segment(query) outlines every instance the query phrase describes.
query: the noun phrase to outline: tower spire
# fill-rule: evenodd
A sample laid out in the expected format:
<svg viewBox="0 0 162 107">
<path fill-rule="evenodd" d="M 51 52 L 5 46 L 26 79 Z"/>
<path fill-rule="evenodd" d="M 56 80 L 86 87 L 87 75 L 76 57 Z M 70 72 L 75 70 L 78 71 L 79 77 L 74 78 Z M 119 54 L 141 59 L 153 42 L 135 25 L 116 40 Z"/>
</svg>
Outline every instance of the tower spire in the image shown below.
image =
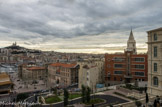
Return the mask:
<svg viewBox="0 0 162 107">
<path fill-rule="evenodd" d="M 133 35 L 132 26 L 131 29 L 128 41 L 127 42 L 127 50 L 132 51 L 134 52 L 132 53 L 136 53 L 136 42 Z"/>
</svg>

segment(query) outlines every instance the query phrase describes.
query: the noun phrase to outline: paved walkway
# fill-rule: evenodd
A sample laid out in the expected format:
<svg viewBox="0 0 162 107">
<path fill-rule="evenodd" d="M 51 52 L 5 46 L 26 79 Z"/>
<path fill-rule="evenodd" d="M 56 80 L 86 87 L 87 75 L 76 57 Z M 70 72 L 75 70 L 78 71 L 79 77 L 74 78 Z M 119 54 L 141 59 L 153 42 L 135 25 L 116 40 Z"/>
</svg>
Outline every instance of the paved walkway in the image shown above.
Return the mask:
<svg viewBox="0 0 162 107">
<path fill-rule="evenodd" d="M 95 107 L 100 107 L 104 105 L 106 106 L 107 105 L 111 103 L 123 103 L 128 102 L 128 100 L 124 100 L 123 97 L 121 100 L 121 98 L 109 95 L 105 95 L 99 94 L 101 95 L 95 95 L 90 97 L 93 98 L 100 98 L 105 100 L 107 102 L 104 103 L 95 105 Z M 63 102 L 60 102 L 60 103 L 48 105 L 42 105 L 42 107 L 64 107 L 63 104 Z M 81 103 L 81 98 L 77 98 L 79 99 L 75 99 L 71 101 L 69 101 L 69 105 L 74 105 L 72 104 L 78 105 L 76 104 Z M 35 98 L 33 97 L 32 96 L 29 100 L 28 98 L 28 102 L 34 102 Z M 78 106 L 83 107 L 81 105 Z"/>
<path fill-rule="evenodd" d="M 125 100 L 130 101 L 132 100 L 129 99 L 115 94 L 113 93 L 116 92 L 120 93 L 124 95 L 126 95 L 128 94 L 119 90 L 108 90 L 110 91 L 101 92 L 97 94 L 111 95 Z"/>
</svg>

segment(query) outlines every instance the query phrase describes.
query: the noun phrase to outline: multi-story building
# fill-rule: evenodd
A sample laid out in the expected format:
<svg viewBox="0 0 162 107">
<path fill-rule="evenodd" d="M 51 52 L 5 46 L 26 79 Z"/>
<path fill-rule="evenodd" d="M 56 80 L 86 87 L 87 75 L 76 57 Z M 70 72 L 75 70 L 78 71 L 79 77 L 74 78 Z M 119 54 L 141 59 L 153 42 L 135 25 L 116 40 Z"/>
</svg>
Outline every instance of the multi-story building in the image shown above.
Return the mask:
<svg viewBox="0 0 162 107">
<path fill-rule="evenodd" d="M 77 64 L 60 63 L 59 63 L 52 63 L 54 64 L 50 64 L 48 67 L 48 82 L 49 82 L 51 87 L 59 86 L 62 87 L 66 87 L 78 84 L 78 77 L 79 65 Z"/>
<path fill-rule="evenodd" d="M 34 64 L 21 64 L 23 65 L 19 65 L 18 68 L 18 75 L 20 79 L 21 77 L 21 79 L 26 81 L 35 80 L 41 80 L 47 78 L 46 75 L 47 77 L 47 71 L 45 67 L 41 66 L 37 66 Z"/>
<path fill-rule="evenodd" d="M 125 49 L 124 53 L 109 54 L 105 54 L 105 81 L 106 85 L 110 85 L 122 83 L 127 83 L 135 81 L 147 81 L 147 75 L 148 67 L 147 58 L 147 54 L 137 54 L 136 49 L 136 42 L 134 38 L 132 30 L 131 31 L 127 44 L 127 49 Z"/>
<path fill-rule="evenodd" d="M 95 90 L 96 85 L 99 84 L 105 83 L 104 82 L 104 63 L 103 59 L 99 59 L 93 58 L 94 59 L 90 59 L 79 61 L 78 64 L 80 65 L 79 74 L 79 89 L 80 87 L 81 89 L 82 85 L 90 87 L 91 89 Z"/>
<path fill-rule="evenodd" d="M 148 35 L 148 63 L 149 64 L 148 69 L 148 93 L 155 95 L 162 95 L 162 28 L 157 28 L 159 29 L 155 29 L 153 30 L 147 31 Z"/>
</svg>

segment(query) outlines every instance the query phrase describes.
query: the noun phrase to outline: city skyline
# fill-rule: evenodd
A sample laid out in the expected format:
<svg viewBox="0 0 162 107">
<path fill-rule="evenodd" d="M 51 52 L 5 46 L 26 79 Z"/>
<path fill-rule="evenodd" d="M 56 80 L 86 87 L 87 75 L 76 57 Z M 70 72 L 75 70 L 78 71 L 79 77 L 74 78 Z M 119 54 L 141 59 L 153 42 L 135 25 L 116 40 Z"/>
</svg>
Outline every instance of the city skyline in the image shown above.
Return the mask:
<svg viewBox="0 0 162 107">
<path fill-rule="evenodd" d="M 1 41 L 0 47 L 5 47 L 11 45 L 15 41 L 21 46 L 23 46 L 27 48 L 45 50 L 51 50 L 61 52 L 68 52 L 101 53 L 122 52 L 126 47 L 131 28 L 132 26 L 134 36 L 137 43 L 137 52 L 147 52 L 147 43 L 146 45 L 147 37 L 147 31 L 153 28 L 157 28 L 161 26 L 162 19 L 160 19 L 162 11 L 159 11 L 162 9 L 161 5 L 162 1 L 158 0 L 156 2 L 152 0 L 116 0 L 112 1 L 108 0 L 99 1 L 79 0 L 65 0 L 61 1 L 57 0 L 54 2 L 51 0 L 35 0 L 31 1 L 27 0 L 10 0 L 6 1 L 0 1 L 0 43 Z"/>
</svg>

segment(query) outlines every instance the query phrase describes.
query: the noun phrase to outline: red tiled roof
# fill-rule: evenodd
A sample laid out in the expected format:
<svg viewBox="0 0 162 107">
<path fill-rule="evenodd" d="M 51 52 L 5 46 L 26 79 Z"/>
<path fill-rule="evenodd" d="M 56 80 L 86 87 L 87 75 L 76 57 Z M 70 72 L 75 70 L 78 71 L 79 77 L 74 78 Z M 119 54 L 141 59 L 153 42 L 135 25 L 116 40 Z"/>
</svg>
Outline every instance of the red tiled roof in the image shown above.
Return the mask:
<svg viewBox="0 0 162 107">
<path fill-rule="evenodd" d="M 51 64 L 51 66 L 58 67 L 60 66 L 66 68 L 73 68 L 78 64 L 68 64 L 58 63 L 55 63 Z"/>
<path fill-rule="evenodd" d="M 39 67 L 35 66 L 33 67 L 27 68 L 27 70 L 42 70 L 46 68 L 44 67 Z"/>
</svg>

